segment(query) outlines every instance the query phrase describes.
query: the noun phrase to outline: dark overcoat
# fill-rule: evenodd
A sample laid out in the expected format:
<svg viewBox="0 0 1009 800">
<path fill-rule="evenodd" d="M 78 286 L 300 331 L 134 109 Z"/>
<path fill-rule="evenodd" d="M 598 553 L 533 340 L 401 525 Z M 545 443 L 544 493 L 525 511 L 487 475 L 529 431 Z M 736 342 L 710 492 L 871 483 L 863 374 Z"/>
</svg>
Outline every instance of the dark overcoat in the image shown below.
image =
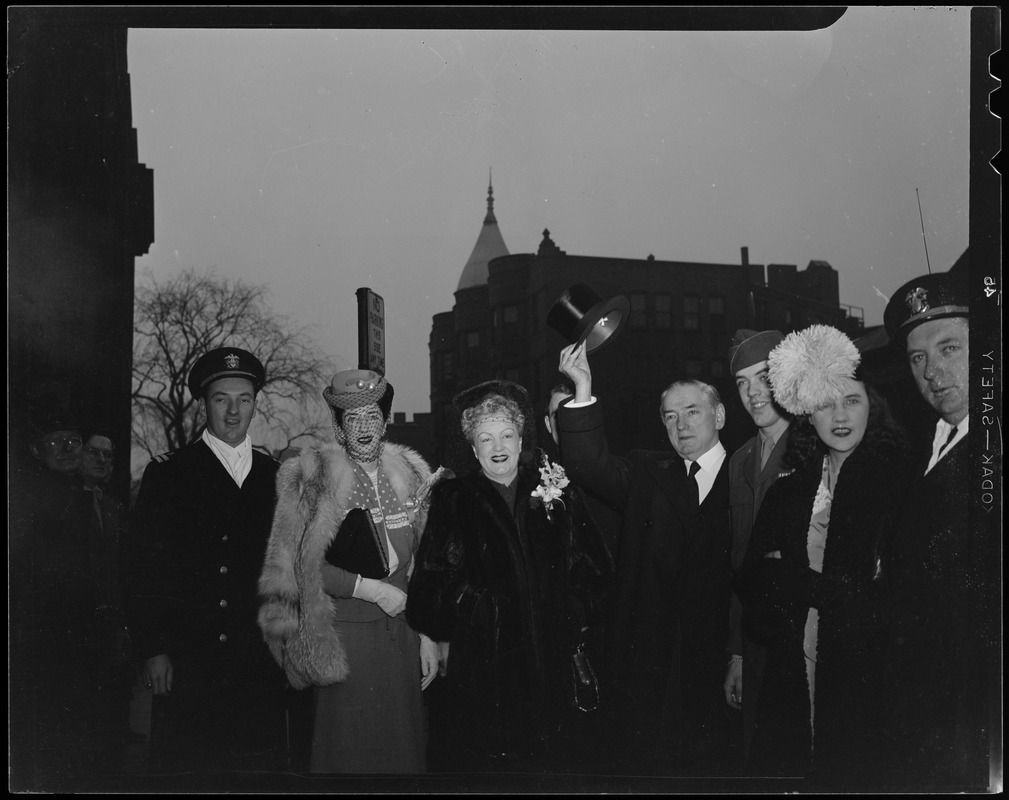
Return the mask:
<svg viewBox="0 0 1009 800">
<path fill-rule="evenodd" d="M 732 455 L 728 462 L 729 492 L 732 538 L 731 562 L 734 574 L 741 568 L 749 543 L 757 515 L 767 492 L 777 479 L 792 470 L 783 466 L 783 459 L 788 446 L 789 432 L 785 431 L 776 443 L 764 466 L 760 468 L 760 435 L 752 437 Z M 766 647 L 744 634 L 742 622 L 743 608 L 738 594 L 733 591 L 730 610 L 728 653 L 743 656 L 743 755 L 749 751 L 766 656 Z"/>
<path fill-rule="evenodd" d="M 722 683 L 724 678 L 730 586 L 730 541 L 727 471 L 723 465 L 700 510 L 682 458 L 670 453 L 634 451 L 622 458 L 609 453 L 599 403 L 576 408 L 561 406 L 558 415 L 562 452 L 571 478 L 624 512 L 609 627 L 610 670 L 615 683 L 615 746 L 661 768 L 677 769 L 677 759 L 690 764 L 725 746 L 721 738 L 724 721 Z"/>
<path fill-rule="evenodd" d="M 172 693 L 155 698 L 152 755 L 165 757 L 159 765 L 166 769 L 227 769 L 229 752 L 274 752 L 283 726 L 282 701 L 285 678 L 268 651 L 257 621 L 257 586 L 269 537 L 275 502 L 276 460 L 254 450 L 251 470 L 240 488 L 208 446 L 200 440 L 169 455 L 156 458 L 147 466 L 135 505 L 126 562 L 127 605 L 135 648 L 140 661 L 167 653 L 174 669 Z"/>
<path fill-rule="evenodd" d="M 997 540 L 986 541 L 970 524 L 970 490 L 972 478 L 967 438 L 962 439 L 925 475 L 930 450 L 923 448 L 891 551 L 894 616 L 888 650 L 888 724 L 892 753 L 891 778 L 896 788 L 949 789 L 983 789 L 988 783 L 988 749 L 992 723 L 988 712 L 998 709 L 1000 674 L 996 659 L 1000 647 L 998 566 L 1001 562 Z"/>
<path fill-rule="evenodd" d="M 906 486 L 907 462 L 895 449 L 872 452 L 864 444 L 844 461 L 834 488 L 821 574 L 810 569 L 806 545 L 814 500 L 822 475 L 822 459 L 817 458 L 774 484 L 765 496 L 736 586 L 744 600 L 744 626 L 748 634 L 768 647 L 767 661 L 758 704 L 751 763 L 762 775 L 814 775 L 830 782 L 878 780 L 882 726 L 884 655 L 887 626 L 887 590 L 884 573 L 886 548 Z M 815 752 L 810 721 L 810 704 L 803 641 L 808 611 L 813 606 L 819 611 L 815 680 Z M 780 551 L 781 559 L 764 558 L 772 551 Z"/>
<path fill-rule="evenodd" d="M 12 474 L 9 540 L 9 701 L 11 786 L 17 790 L 50 791 L 71 785 L 83 775 L 105 774 L 120 767 L 120 755 L 128 727 L 129 696 L 133 675 L 130 663 L 116 567 L 122 520 L 111 498 L 104 498 L 104 528 L 98 525 L 91 493 L 74 486 L 67 477 L 42 469 Z"/>
<path fill-rule="evenodd" d="M 571 698 L 570 657 L 583 627 L 591 621 L 593 605 L 607 576 L 593 554 L 606 553 L 602 540 L 587 514 L 568 494 L 549 511 L 530 495 L 540 481 L 537 468 L 523 465 L 518 473 L 514 513 L 499 489 L 481 472 L 441 481 L 435 488 L 408 593 L 407 616 L 410 626 L 437 641 L 450 643 L 446 676 L 437 680 L 443 700 L 437 734 L 451 761 L 466 766 L 496 755 L 528 756 L 543 752 L 556 732 Z"/>
</svg>

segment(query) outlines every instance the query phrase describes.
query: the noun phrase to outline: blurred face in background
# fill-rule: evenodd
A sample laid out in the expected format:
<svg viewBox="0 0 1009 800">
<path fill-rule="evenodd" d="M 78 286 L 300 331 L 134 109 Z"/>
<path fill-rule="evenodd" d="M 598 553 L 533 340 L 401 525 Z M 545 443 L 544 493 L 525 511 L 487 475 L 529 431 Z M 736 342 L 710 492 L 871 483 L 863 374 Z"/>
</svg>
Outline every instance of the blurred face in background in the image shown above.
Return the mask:
<svg viewBox="0 0 1009 800">
<path fill-rule="evenodd" d="M 517 477 L 522 441 L 520 434 L 513 420 L 498 415 L 486 419 L 475 427 L 472 437 L 472 444 L 475 455 L 484 474 L 490 479 L 508 486 Z"/>
<path fill-rule="evenodd" d="M 558 408 L 562 402 L 574 395 L 567 392 L 555 392 L 551 397 L 548 406 L 546 415 L 544 417 L 544 425 L 552 437 L 555 444 L 559 444 L 559 437 L 556 420 Z"/>
<path fill-rule="evenodd" d="M 88 486 L 104 486 L 112 476 L 114 453 L 111 438 L 97 434 L 89 437 L 82 450 L 80 473 Z"/>
<path fill-rule="evenodd" d="M 48 433 L 36 440 L 31 447 L 34 456 L 38 459 L 51 471 L 66 475 L 72 475 L 78 472 L 81 462 L 82 439 L 79 431 L 74 429 L 67 429 Z"/>
</svg>

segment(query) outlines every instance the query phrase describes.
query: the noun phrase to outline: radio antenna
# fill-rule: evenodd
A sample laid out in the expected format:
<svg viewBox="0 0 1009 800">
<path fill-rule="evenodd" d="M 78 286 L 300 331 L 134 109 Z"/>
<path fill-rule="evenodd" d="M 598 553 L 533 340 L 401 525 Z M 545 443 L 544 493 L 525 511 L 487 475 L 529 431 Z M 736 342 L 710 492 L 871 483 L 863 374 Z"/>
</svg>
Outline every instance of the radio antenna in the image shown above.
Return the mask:
<svg viewBox="0 0 1009 800">
<path fill-rule="evenodd" d="M 916 196 L 918 200 L 919 216 L 920 218 L 922 231 L 924 248 L 925 252 L 927 265 L 929 274 L 931 274 L 931 270 L 930 265 L 927 248 L 927 243 L 925 235 L 925 232 L 918 188 L 916 186 Z"/>
</svg>

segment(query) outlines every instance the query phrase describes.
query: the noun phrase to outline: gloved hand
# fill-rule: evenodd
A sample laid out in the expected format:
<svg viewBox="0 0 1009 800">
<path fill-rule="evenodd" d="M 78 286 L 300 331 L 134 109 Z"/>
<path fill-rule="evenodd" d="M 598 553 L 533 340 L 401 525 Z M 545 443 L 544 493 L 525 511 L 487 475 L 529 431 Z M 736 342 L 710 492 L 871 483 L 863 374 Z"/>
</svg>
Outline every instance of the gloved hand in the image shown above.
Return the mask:
<svg viewBox="0 0 1009 800">
<path fill-rule="evenodd" d="M 354 594 L 357 598 L 377 604 L 388 616 L 394 617 L 403 612 L 406 606 L 407 594 L 401 590 L 387 583 L 373 579 L 362 578 Z"/>
</svg>

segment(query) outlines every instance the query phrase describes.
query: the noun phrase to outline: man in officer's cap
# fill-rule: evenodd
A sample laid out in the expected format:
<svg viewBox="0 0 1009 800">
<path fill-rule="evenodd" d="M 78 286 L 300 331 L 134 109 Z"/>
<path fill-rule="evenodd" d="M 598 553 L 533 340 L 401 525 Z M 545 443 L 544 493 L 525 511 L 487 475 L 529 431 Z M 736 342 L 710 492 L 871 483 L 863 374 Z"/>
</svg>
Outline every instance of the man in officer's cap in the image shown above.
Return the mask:
<svg viewBox="0 0 1009 800">
<path fill-rule="evenodd" d="M 922 276 L 903 285 L 890 297 L 883 319 L 892 343 L 904 353 L 919 391 L 938 416 L 932 442 L 922 442 L 914 468 L 915 477 L 892 547 L 890 579 L 894 594 L 894 618 L 889 650 L 892 708 L 887 716 L 893 725 L 893 754 L 887 757 L 895 769 L 895 780 L 905 786 L 914 784 L 935 789 L 962 787 L 988 777 L 984 673 L 987 608 L 983 587 L 988 546 L 972 534 L 968 519 L 970 468 L 968 457 L 969 302 L 967 282 L 955 272 Z"/>
<path fill-rule="evenodd" d="M 742 565 L 754 523 L 766 492 L 782 473 L 790 423 L 790 417 L 775 404 L 767 375 L 767 359 L 770 352 L 785 336 L 778 330 L 757 331 L 742 329 L 736 332 L 730 348 L 730 367 L 741 403 L 757 427 L 757 434 L 740 447 L 729 460 L 729 492 L 732 538 L 731 560 L 734 573 Z M 730 626 L 727 650 L 728 665 L 724 683 L 725 698 L 730 707 L 742 711 L 742 744 L 744 759 L 752 739 L 758 693 L 764 670 L 767 649 L 743 634 L 743 610 L 739 598 L 733 593 L 730 611 Z M 743 701 L 744 665 L 745 670 L 746 702 Z"/>
<path fill-rule="evenodd" d="M 126 584 L 134 645 L 143 666 L 145 682 L 154 695 L 151 754 L 153 771 L 262 770 L 283 767 L 284 722 L 283 701 L 284 677 L 272 659 L 259 631 L 257 585 L 273 517 L 278 461 L 253 449 L 248 430 L 256 410 L 256 397 L 266 380 L 264 367 L 252 353 L 225 346 L 204 354 L 193 366 L 187 383 L 207 421 L 200 439 L 174 452 L 155 457 L 147 467 L 135 506 Z"/>
</svg>

